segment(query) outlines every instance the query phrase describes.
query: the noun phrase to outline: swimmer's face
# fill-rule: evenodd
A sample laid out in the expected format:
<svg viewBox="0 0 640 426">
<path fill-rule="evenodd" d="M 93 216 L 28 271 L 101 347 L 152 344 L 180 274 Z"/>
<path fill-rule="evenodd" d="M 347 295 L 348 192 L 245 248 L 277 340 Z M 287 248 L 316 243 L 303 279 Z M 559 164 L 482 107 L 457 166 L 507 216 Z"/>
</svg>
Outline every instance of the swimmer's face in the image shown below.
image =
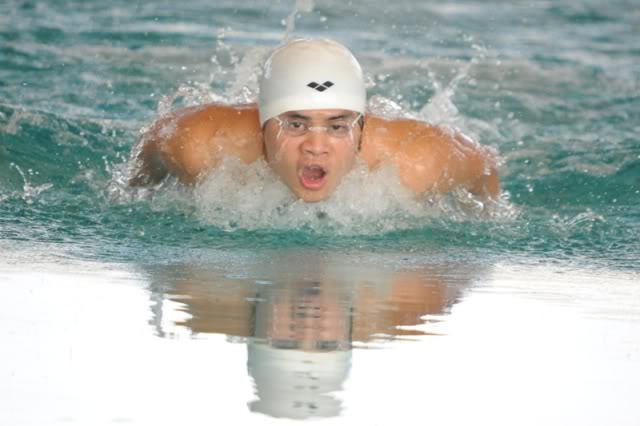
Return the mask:
<svg viewBox="0 0 640 426">
<path fill-rule="evenodd" d="M 266 159 L 269 165 L 296 196 L 306 202 L 318 202 L 327 199 L 354 165 L 362 132 L 358 120 L 360 116 L 357 112 L 337 109 L 313 110 L 290 111 L 266 122 L 264 136 Z"/>
</svg>

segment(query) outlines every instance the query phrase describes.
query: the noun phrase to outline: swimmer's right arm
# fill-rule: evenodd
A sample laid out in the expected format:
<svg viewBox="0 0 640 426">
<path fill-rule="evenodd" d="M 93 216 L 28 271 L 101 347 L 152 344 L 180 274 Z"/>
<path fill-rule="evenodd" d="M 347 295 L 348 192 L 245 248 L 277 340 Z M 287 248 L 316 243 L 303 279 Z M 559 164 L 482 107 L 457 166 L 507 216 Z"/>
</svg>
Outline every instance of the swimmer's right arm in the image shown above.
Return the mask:
<svg viewBox="0 0 640 426">
<path fill-rule="evenodd" d="M 134 170 L 129 181 L 130 186 L 141 186 L 157 184 L 169 175 L 176 177 L 183 184 L 193 184 L 197 182 L 218 165 L 224 156 L 233 155 L 250 164 L 262 155 L 262 135 L 257 116 L 257 109 L 253 105 L 237 106 L 212 104 L 207 106 L 187 108 L 161 118 L 142 137 L 136 150 Z"/>
</svg>

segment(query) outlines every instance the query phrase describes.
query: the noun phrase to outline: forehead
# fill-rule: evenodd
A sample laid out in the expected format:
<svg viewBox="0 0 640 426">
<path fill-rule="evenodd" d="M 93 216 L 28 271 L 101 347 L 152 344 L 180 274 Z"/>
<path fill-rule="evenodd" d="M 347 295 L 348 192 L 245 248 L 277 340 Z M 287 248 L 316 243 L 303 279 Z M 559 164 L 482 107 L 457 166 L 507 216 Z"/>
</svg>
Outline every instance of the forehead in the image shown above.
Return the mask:
<svg viewBox="0 0 640 426">
<path fill-rule="evenodd" d="M 337 109 L 317 109 L 313 110 L 303 110 L 287 111 L 281 115 L 285 117 L 290 117 L 306 119 L 311 120 L 327 120 L 347 118 L 355 118 L 358 114 L 357 112 L 349 110 Z"/>
</svg>

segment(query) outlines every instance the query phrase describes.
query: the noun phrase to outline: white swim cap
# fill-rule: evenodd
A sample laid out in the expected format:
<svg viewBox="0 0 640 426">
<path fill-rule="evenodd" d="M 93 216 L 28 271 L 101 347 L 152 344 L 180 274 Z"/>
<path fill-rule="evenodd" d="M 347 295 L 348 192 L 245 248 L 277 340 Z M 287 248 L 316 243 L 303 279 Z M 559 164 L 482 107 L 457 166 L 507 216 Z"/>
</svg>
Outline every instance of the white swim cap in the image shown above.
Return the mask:
<svg viewBox="0 0 640 426">
<path fill-rule="evenodd" d="M 315 109 L 342 109 L 356 111 L 364 114 L 366 105 L 366 91 L 361 67 L 351 52 L 344 46 L 334 41 L 323 39 L 298 39 L 289 42 L 274 51 L 265 64 L 261 80 L 258 105 L 261 126 L 269 119 L 288 111 Z"/>
</svg>

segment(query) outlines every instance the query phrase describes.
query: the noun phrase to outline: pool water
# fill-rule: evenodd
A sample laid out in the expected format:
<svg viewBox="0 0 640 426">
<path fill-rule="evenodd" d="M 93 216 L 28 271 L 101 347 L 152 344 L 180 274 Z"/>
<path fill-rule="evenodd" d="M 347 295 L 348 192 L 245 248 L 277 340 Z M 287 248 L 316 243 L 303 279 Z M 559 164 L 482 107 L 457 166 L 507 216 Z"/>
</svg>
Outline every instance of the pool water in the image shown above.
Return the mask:
<svg viewBox="0 0 640 426">
<path fill-rule="evenodd" d="M 640 390 L 640 56 L 640 11 L 632 0 L 552 2 L 380 2 L 289 1 L 261 2 L 105 2 L 63 0 L 44 2 L 10 0 L 0 5 L 0 286 L 4 295 L 0 308 L 0 397 L 0 424 L 265 424 L 310 419 L 336 424 L 469 424 L 639 424 L 640 416 L 634 397 Z M 128 189 L 129 158 L 142 132 L 166 111 L 213 101 L 246 103 L 255 100 L 260 63 L 288 35 L 331 37 L 348 45 L 363 65 L 369 88 L 369 111 L 387 116 L 409 116 L 463 131 L 499 153 L 503 196 L 495 203 L 483 203 L 462 192 L 416 200 L 401 187 L 394 170 L 386 167 L 371 173 L 358 165 L 330 200 L 310 206 L 295 200 L 262 162 L 247 167 L 230 159 L 192 191 L 169 180 L 155 189 Z"/>
</svg>

